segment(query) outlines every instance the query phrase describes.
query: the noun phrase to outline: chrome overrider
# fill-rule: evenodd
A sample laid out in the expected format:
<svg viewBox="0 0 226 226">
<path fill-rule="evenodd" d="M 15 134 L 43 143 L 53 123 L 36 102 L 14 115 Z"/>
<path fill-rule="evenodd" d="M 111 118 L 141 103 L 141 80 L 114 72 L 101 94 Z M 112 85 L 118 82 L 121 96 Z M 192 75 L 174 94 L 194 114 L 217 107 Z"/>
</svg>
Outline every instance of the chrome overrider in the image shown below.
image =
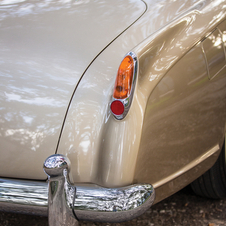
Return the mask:
<svg viewBox="0 0 226 226">
<path fill-rule="evenodd" d="M 56 154 L 47 158 L 44 164 L 44 170 L 48 176 L 48 184 L 44 182 L 38 182 L 4 179 L 0 179 L 0 210 L 45 215 L 48 213 L 49 221 L 49 226 L 65 226 L 78 225 L 78 220 L 86 220 L 108 222 L 118 222 L 130 220 L 142 214 L 153 204 L 155 196 L 154 188 L 148 184 L 138 184 L 120 188 L 105 188 L 92 184 L 77 184 L 73 185 L 70 181 L 70 162 L 68 158 L 62 155 Z"/>
</svg>

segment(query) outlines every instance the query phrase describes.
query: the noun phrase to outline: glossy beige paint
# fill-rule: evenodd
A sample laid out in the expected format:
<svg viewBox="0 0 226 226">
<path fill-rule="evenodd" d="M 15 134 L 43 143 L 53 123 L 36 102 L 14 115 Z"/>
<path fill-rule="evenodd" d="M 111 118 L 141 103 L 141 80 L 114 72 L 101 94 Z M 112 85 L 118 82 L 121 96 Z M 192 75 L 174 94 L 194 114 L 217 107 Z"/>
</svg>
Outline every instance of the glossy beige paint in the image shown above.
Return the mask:
<svg viewBox="0 0 226 226">
<path fill-rule="evenodd" d="M 212 60 L 215 60 L 216 56 L 220 56 L 219 61 L 223 60 L 222 70 L 218 73 L 218 64 L 216 70 L 217 75 L 210 81 L 208 77 L 208 73 L 206 69 L 205 58 L 201 46 L 206 42 L 197 45 L 175 64 L 157 85 L 153 91 L 148 101 L 145 116 L 140 148 L 137 162 L 137 166 L 135 174 L 135 180 L 140 181 L 149 181 L 157 188 L 164 186 L 171 181 L 171 192 L 184 186 L 202 174 L 213 164 L 222 145 L 225 128 L 226 110 L 226 92 L 225 87 L 226 81 L 225 58 L 222 42 L 214 38 L 214 47 L 216 51 Z M 198 171 L 188 176 L 185 173 L 199 164 Z M 177 185 L 174 184 L 173 180 L 182 175 L 181 181 L 177 180 Z M 220 49 L 224 55 L 216 55 Z M 154 169 L 158 171 L 158 174 L 153 174 Z M 214 62 L 210 64 L 213 70 Z M 208 164 L 204 162 L 208 158 Z M 168 193 L 170 189 L 167 187 Z M 159 192 L 163 197 L 162 192 Z"/>
<path fill-rule="evenodd" d="M 171 177 L 167 177 L 159 182 L 163 184 L 162 186 L 158 186 L 157 182 L 154 186 L 155 186 L 156 194 L 157 192 L 156 198 L 154 203 L 156 203 L 175 193 L 177 191 L 183 188 L 190 183 L 197 177 L 202 175 L 203 173 L 204 172 L 208 170 L 211 165 L 217 160 L 218 154 L 216 151 L 218 149 L 218 145 L 217 145 L 207 152 L 206 155 L 200 156 L 189 164 L 182 168 L 178 171 L 170 176 Z"/>
<path fill-rule="evenodd" d="M 226 80 L 225 57 L 225 52 L 222 41 L 225 31 L 226 22 L 212 26 L 206 32 L 207 38 L 203 41 L 198 43 L 184 56 L 179 61 L 176 57 L 176 63 L 173 67 L 168 63 L 170 70 L 163 76 L 159 75 L 151 70 L 149 79 L 151 80 L 156 82 L 147 103 L 146 108 L 144 123 L 134 179 L 135 182 L 148 182 L 153 184 L 156 189 L 157 196 L 156 201 L 157 202 L 179 190 L 204 173 L 207 169 L 211 167 L 216 160 L 222 145 L 225 132 L 225 122 L 226 116 L 225 107 L 226 99 L 225 84 Z M 161 69 L 161 65 L 156 64 L 154 59 L 153 64 Z M 147 80 L 144 82 L 148 90 Z M 152 80 L 152 76 L 158 75 Z M 160 57 L 163 61 L 164 64 L 164 57 Z M 201 37 L 205 37 L 204 33 Z M 144 63 L 146 59 L 144 56 Z"/>
<path fill-rule="evenodd" d="M 31 19 L 29 23 L 42 25 L 47 23 L 50 36 L 46 42 L 46 33 L 40 36 L 36 33 L 26 36 L 29 32 L 20 33 L 21 37 L 18 39 L 13 21 L 14 11 L 9 14 L 9 21 L 13 22 L 10 31 L 16 36 L 10 36 L 14 41 L 14 47 L 10 46 L 10 52 L 7 63 L 12 66 L 10 60 L 13 55 L 13 51 L 17 50 L 14 59 L 20 54 L 24 60 L 19 68 L 23 73 L 31 75 L 35 69 L 36 81 L 33 76 L 26 85 L 33 81 L 33 93 L 23 88 L 23 98 L 9 100 L 11 106 L 16 106 L 16 101 L 28 104 L 23 109 L 32 108 L 32 114 L 28 112 L 17 113 L 20 117 L 9 120 L 10 130 L 19 130 L 19 137 L 14 136 L 1 147 L 6 150 L 2 158 L 1 176 L 41 179 L 46 178 L 42 172 L 42 163 L 46 157 L 54 152 L 60 132 L 60 126 L 63 122 L 68 103 L 62 101 L 69 100 L 82 73 L 86 71 L 75 92 L 68 112 L 57 152 L 67 155 L 72 163 L 72 171 L 75 182 L 90 182 L 109 187 L 114 187 L 126 185 L 136 182 L 144 182 L 153 183 L 157 191 L 157 201 L 173 193 L 190 182 L 211 166 L 216 159 L 223 139 L 225 121 L 224 102 L 225 93 L 222 87 L 225 83 L 225 69 L 218 65 L 212 58 L 213 53 L 219 52 L 219 59 L 224 63 L 222 56 L 223 46 L 217 44 L 217 51 L 209 39 L 226 33 L 225 24 L 217 26 L 225 19 L 225 1 L 213 1 L 197 0 L 191 1 L 151 0 L 146 2 L 148 8 L 144 15 L 125 31 L 123 30 L 137 19 L 145 10 L 144 2 L 127 1 L 131 7 L 129 13 L 125 13 L 128 8 L 120 5 L 121 1 L 112 3 L 101 1 L 94 13 L 93 7 L 89 8 L 88 13 L 77 10 L 86 17 L 83 25 L 83 20 L 79 21 L 79 15 L 65 13 L 72 2 L 61 2 L 65 7 L 56 12 L 50 11 L 43 20 L 36 20 L 38 14 L 24 14 L 20 17 L 21 10 L 16 11 L 18 15 L 18 23 L 25 20 L 25 16 Z M 125 54 L 132 50 L 137 54 L 139 62 L 138 79 L 133 102 L 130 111 L 124 120 L 118 122 L 111 114 L 109 108 L 114 82 L 119 64 Z M 41 101 L 41 111 L 37 104 L 23 101 L 30 94 L 35 94 L 29 99 L 34 100 L 35 95 L 40 99 L 39 92 L 44 96 L 48 95 L 47 88 L 53 96 L 55 101 L 65 103 L 60 110 L 59 105 L 49 106 L 48 115 Z M 19 149 L 24 132 L 21 128 L 29 128 L 28 132 L 37 140 L 38 133 L 37 128 L 43 129 L 44 140 L 48 141 L 45 145 L 41 142 L 37 152 L 33 152 L 32 137 L 28 137 L 23 148 Z M 33 113 L 43 120 L 42 126 L 31 124 L 25 119 L 21 120 L 22 115 L 35 117 Z M 41 73 L 47 71 L 47 75 L 56 75 L 44 81 L 51 86 L 35 89 L 43 77 Z M 75 22 L 78 29 L 85 32 L 76 39 L 72 28 Z M 191 125 L 186 121 L 188 114 L 184 107 L 191 110 L 192 114 L 198 116 L 187 118 L 196 121 Z M 86 6 L 93 3 L 84 0 L 79 7 L 86 11 Z M 25 155 L 33 167 L 28 170 L 24 160 Z M 35 51 L 29 52 L 24 52 L 19 48 L 22 44 L 23 48 L 28 47 Z M 90 36 L 92 41 L 84 48 L 82 43 Z M 99 54 L 101 50 L 123 31 L 124 32 Z M 41 38 L 44 49 L 37 45 L 37 37 Z M 49 134 L 46 128 L 52 128 L 55 122 L 54 133 Z M 32 65 L 24 69 L 25 61 L 29 63 L 28 59 L 32 61 Z M 188 74 L 184 72 L 186 66 L 192 71 L 197 72 Z M 109 9 L 111 14 L 102 14 L 103 9 Z M 198 128 L 198 135 L 192 131 L 192 127 Z M 37 71 L 43 63 L 46 67 L 41 71 Z M 193 65 L 196 61 L 201 63 L 189 68 L 189 63 Z M 166 115 L 170 107 L 174 114 Z M 120 10 L 115 11 L 113 5 L 118 5 Z M 179 143 L 177 129 L 181 130 Z M 68 74 L 63 81 L 61 77 L 64 73 Z M 25 27 L 23 31 L 29 31 L 31 26 Z M 19 124 L 15 129 L 16 123 L 24 121 L 23 125 Z M 186 75 L 188 80 L 184 81 L 181 77 Z M 62 97 L 58 94 L 62 86 Z M 51 93 L 56 86 L 58 92 Z M 207 36 L 219 27 L 213 35 Z M 178 88 L 172 92 L 172 85 Z M 2 125 L 4 138 L 6 130 Z M 69 18 L 70 26 L 65 26 Z M 193 81 L 197 86 L 189 86 Z M 203 110 L 207 114 L 197 114 Z M 210 128 L 210 133 L 206 133 L 206 128 Z M 52 31 L 55 24 L 60 25 Z M 205 59 L 208 64 L 208 71 L 206 68 Z M 13 88 L 12 94 L 18 94 Z M 159 104 L 158 99 L 165 100 Z M 84 31 L 87 22 L 89 27 Z M 7 35 L 3 41 L 7 43 Z M 51 113 L 57 111 L 58 116 Z M 163 133 L 161 129 L 169 129 Z M 8 161 L 12 166 L 8 169 Z M 104 28 L 104 33 L 98 34 Z M 92 26 L 96 20 L 96 27 Z M 202 55 L 205 48 L 206 55 Z M 9 81 L 5 78 L 5 85 Z M 92 36 L 88 33 L 91 29 Z M 3 171 L 6 166 L 8 171 Z M 201 121 L 201 127 L 197 124 Z M 184 148 L 183 144 L 189 145 Z M 185 130 L 183 124 L 187 125 Z M 204 97 L 199 99 L 195 97 Z M 175 129 L 175 120 L 177 124 Z"/>
<path fill-rule="evenodd" d="M 35 179 L 47 179 L 42 168 L 44 160 L 50 155 L 55 153 L 61 129 L 69 102 L 76 86 L 86 68 L 99 53 L 104 48 L 122 32 L 143 14 L 146 9 L 145 4 L 141 1 L 130 0 L 126 1 L 79 1 L 11 1 L 5 0 L 0 2 L 0 103 L 0 141 L 1 145 L 0 176 Z M 125 14 L 128 9 L 130 14 Z"/>
<path fill-rule="evenodd" d="M 213 30 L 225 18 L 224 2 L 214 1 L 146 1 L 148 9 L 146 13 L 131 27 L 126 31 L 102 53 L 88 69 L 74 95 L 66 120 L 59 147 L 58 152 L 66 155 L 71 159 L 74 182 L 90 182 L 109 187 L 121 186 L 137 182 L 145 182 L 157 184 L 162 184 L 169 175 L 165 169 L 161 172 L 161 164 L 158 164 L 159 157 L 155 158 L 159 153 L 163 159 L 168 147 L 160 152 L 149 151 L 153 144 L 151 137 L 144 139 L 143 126 L 154 120 L 154 116 L 148 112 L 149 103 L 155 88 L 174 65 L 189 51 L 196 45 L 200 45 L 199 41 Z M 110 113 L 109 106 L 117 69 L 124 55 L 132 50 L 137 54 L 139 61 L 139 69 L 137 85 L 131 109 L 125 119 L 121 121 L 115 120 Z M 196 163 L 208 163 L 205 170 L 215 161 L 218 152 L 217 145 L 222 145 L 223 131 L 216 136 L 220 139 L 201 151 L 192 151 L 192 155 L 187 157 L 186 162 L 181 164 L 187 151 L 188 147 L 178 155 L 179 165 L 169 170 L 174 175 L 178 175 L 178 171 L 195 169 Z M 192 181 L 182 176 L 176 186 L 164 194 L 164 197 Z M 206 69 L 205 59 L 201 58 L 202 75 L 208 80 L 208 73 Z M 176 147 L 172 151 L 169 160 L 175 160 L 174 154 Z M 153 166 L 147 161 L 151 158 L 157 163 Z M 218 123 L 223 122 L 222 128 L 225 124 L 225 119 L 223 115 Z M 217 76 L 224 82 L 224 71 L 221 71 L 222 75 Z M 161 137 L 157 137 L 156 146 L 161 143 Z M 205 152 L 209 153 L 206 158 L 201 158 Z M 195 74 L 190 78 L 190 81 L 196 79 Z M 187 97 L 185 93 L 181 101 Z M 167 183 L 171 181 L 176 177 L 172 177 Z M 177 96 L 177 91 L 173 95 Z M 160 125 L 164 122 L 159 121 Z M 177 146 L 180 147 L 180 141 Z"/>
</svg>

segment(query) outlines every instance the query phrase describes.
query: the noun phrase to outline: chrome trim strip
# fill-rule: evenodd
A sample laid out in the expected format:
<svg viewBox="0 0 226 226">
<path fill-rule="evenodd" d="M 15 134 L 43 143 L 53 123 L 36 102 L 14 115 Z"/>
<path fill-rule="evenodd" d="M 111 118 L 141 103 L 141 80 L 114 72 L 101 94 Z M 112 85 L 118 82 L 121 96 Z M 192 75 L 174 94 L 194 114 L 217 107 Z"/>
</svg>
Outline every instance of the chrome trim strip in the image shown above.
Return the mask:
<svg viewBox="0 0 226 226">
<path fill-rule="evenodd" d="M 111 112 L 116 119 L 121 120 L 126 116 L 130 108 L 132 101 L 136 84 L 138 68 L 138 62 L 136 54 L 133 52 L 129 52 L 123 59 L 127 56 L 131 56 L 133 60 L 134 64 L 134 68 L 133 77 L 132 86 L 130 95 L 127 98 L 123 99 L 117 99 L 113 97 L 112 96 L 112 101 L 111 100 L 110 107 L 113 101 L 114 102 L 115 100 L 120 101 L 121 101 L 124 106 L 124 110 L 123 114 L 119 115 L 115 115 L 112 111 Z M 110 108 L 111 111 L 111 107 Z"/>
<path fill-rule="evenodd" d="M 48 194 L 48 184 L 45 182 L 36 182 L 25 180 L 16 180 L 0 178 L 0 211 L 15 212 L 29 214 L 34 214 L 47 216 L 48 198 L 47 200 Z"/>
<path fill-rule="evenodd" d="M 87 220 L 109 222 L 119 222 L 133 219 L 143 213 L 154 203 L 155 193 L 153 186 L 148 184 L 141 184 L 118 188 L 104 188 L 93 184 L 81 185 L 72 185 L 69 180 L 70 166 L 70 162 L 68 158 L 59 154 L 49 156 L 46 160 L 43 167 L 49 179 L 49 186 L 48 207 L 49 225 L 58 225 L 71 225 L 66 222 L 72 222 L 72 217 L 74 213 L 74 225 L 76 222 L 75 218 L 82 220 Z"/>
<path fill-rule="evenodd" d="M 155 196 L 154 188 L 148 184 L 140 184 L 119 188 L 105 188 L 92 184 L 77 184 L 72 186 L 68 178 L 70 161 L 64 156 L 60 155 L 53 155 L 49 162 L 44 166 L 46 171 L 51 174 L 52 169 L 52 176 L 49 176 L 50 181 L 49 185 L 45 182 L 37 182 L 26 180 L 16 180 L 0 178 L 0 211 L 15 212 L 29 214 L 34 214 L 47 216 L 48 202 L 48 185 L 50 190 L 49 195 L 49 208 L 51 215 L 49 217 L 50 221 L 50 225 L 58 225 L 55 223 L 59 221 L 59 225 L 63 225 L 62 220 L 64 217 L 67 221 L 67 225 L 70 225 L 66 216 L 68 216 L 72 224 L 76 224 L 75 214 L 79 220 L 86 220 L 108 222 L 119 222 L 133 219 L 146 211 L 153 204 Z"/>
<path fill-rule="evenodd" d="M 155 198 L 155 193 L 154 189 L 151 185 L 147 184 L 136 184 L 138 185 L 127 186 L 129 187 L 116 188 L 110 189 L 97 186 L 91 187 L 77 187 L 76 201 L 74 206 L 74 210 L 78 219 L 83 220 L 97 221 L 104 222 L 118 222 L 127 221 L 137 217 L 144 213 L 147 209 L 148 210 L 153 203 Z"/>
</svg>

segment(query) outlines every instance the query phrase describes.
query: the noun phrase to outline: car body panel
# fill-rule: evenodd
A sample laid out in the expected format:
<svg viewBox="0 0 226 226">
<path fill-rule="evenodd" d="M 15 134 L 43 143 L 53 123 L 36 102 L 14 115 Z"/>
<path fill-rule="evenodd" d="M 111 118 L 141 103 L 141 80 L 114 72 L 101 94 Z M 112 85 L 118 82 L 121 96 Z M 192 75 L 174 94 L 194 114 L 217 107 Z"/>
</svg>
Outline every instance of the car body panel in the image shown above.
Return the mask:
<svg viewBox="0 0 226 226">
<path fill-rule="evenodd" d="M 110 188 L 126 186 L 135 183 L 152 183 L 156 191 L 156 202 L 172 194 L 188 184 L 207 170 L 213 165 L 217 158 L 224 140 L 226 115 L 225 109 L 226 97 L 225 87 L 226 79 L 225 55 L 226 13 L 226 6 L 225 1 L 212 0 L 175 1 L 167 0 L 148 0 L 144 2 L 132 0 L 127 2 L 133 8 L 132 12 L 127 12 L 127 7 L 121 11 L 123 15 L 118 18 L 118 11 L 113 6 L 121 9 L 120 1 L 112 3 L 103 1 L 91 3 L 87 1 L 77 2 L 83 11 L 79 12 L 87 16 L 87 21 L 69 20 L 71 24 L 77 23 L 78 31 L 83 30 L 85 24 L 89 23 L 89 29 L 85 30 L 84 40 L 77 42 L 71 34 L 71 30 L 65 33 L 64 21 L 74 14 L 71 10 L 61 9 L 58 13 L 63 16 L 57 19 L 61 29 L 55 31 L 45 44 L 44 53 L 44 60 L 40 61 L 46 67 L 35 74 L 39 76 L 41 72 L 55 69 L 47 60 L 52 58 L 47 53 L 48 48 L 54 52 L 54 46 L 59 43 L 62 48 L 67 50 L 62 56 L 67 59 L 65 65 L 56 68 L 56 72 L 61 79 L 61 72 L 68 71 L 68 77 L 64 77 L 67 86 L 61 89 L 68 94 L 66 100 L 58 95 L 58 90 L 65 85 L 60 79 L 54 96 L 59 103 L 65 101 L 58 118 L 60 120 L 54 140 L 43 146 L 38 146 L 44 156 L 38 157 L 33 154 L 27 157 L 35 168 L 29 171 L 24 163 L 23 151 L 20 152 L 21 156 L 13 160 L 12 167 L 2 175 L 10 177 L 14 175 L 26 178 L 41 179 L 45 178 L 40 165 L 41 161 L 56 149 L 58 154 L 63 154 L 71 160 L 71 169 L 74 182 L 81 183 L 91 183 Z M 123 120 L 116 120 L 111 113 L 110 106 L 116 76 L 119 65 L 125 55 L 131 51 L 136 55 L 138 60 L 138 71 L 133 100 L 129 112 Z M 4 155 L 2 170 L 16 152 L 16 145 L 11 148 L 12 142 L 8 142 L 5 147 L 15 151 Z M 83 43 L 89 35 L 94 42 L 84 47 Z M 51 13 L 49 29 L 57 22 Z M 19 126 L 19 134 L 31 139 Z M 24 122 L 29 114 L 16 113 L 20 116 L 19 123 L 25 114 Z M 39 51 L 39 47 L 31 45 L 28 41 L 29 48 Z M 45 123 L 43 129 L 47 128 L 48 118 L 41 117 Z M 106 42 L 104 34 L 100 33 L 103 28 L 109 38 Z M 72 80 L 68 79 L 73 71 L 77 75 Z M 101 14 L 102 7 L 112 13 Z M 33 140 L 37 140 L 39 131 L 35 131 Z M 87 14 L 85 4 L 92 5 Z M 79 68 L 73 63 L 78 59 Z M 121 30 L 117 30 L 120 24 L 124 24 Z M 111 29 L 117 29 L 115 33 L 110 33 Z M 67 37 L 62 43 L 60 37 Z M 27 42 L 21 38 L 24 47 Z M 13 95 L 9 101 L 16 101 Z M 10 128 L 13 136 L 15 128 Z M 99 22 L 94 15 L 101 17 Z M 78 47 L 78 52 L 75 51 L 74 45 Z M 96 20 L 97 26 L 91 26 Z M 38 83 L 40 77 L 32 83 Z M 16 169 L 20 169 L 20 173 L 15 173 Z M 65 3 L 70 8 L 72 3 Z M 97 13 L 91 12 L 94 7 Z M 55 108 L 62 105 L 56 103 Z M 52 40 L 55 44 L 48 45 Z M 56 127 L 51 121 L 50 126 Z M 54 34 L 59 34 L 56 40 Z M 49 115 L 52 121 L 54 115 Z M 130 14 L 132 19 L 127 21 Z M 98 40 L 99 34 L 103 39 Z M 63 14 L 67 11 L 68 15 Z"/>
<path fill-rule="evenodd" d="M 168 127 L 168 133 L 161 132 L 159 127 L 155 127 L 156 133 L 149 120 L 155 123 L 153 114 L 147 110 L 153 108 L 152 110 L 163 107 L 162 114 L 167 114 L 166 102 L 168 102 L 166 97 L 171 95 L 181 99 L 181 103 L 191 101 L 187 95 L 191 95 L 193 88 L 189 89 L 183 76 L 187 76 L 184 70 L 192 63 L 192 58 L 183 64 L 178 65 L 185 54 L 201 42 L 218 27 L 225 26 L 224 15 L 225 12 L 221 10 L 224 4 L 211 8 L 211 4 L 216 6 L 216 2 L 210 2 L 210 4 L 203 4 L 199 11 L 195 11 L 188 14 L 178 23 L 165 29 L 165 33 L 162 33 L 159 38 L 157 34 L 153 39 L 146 40 L 140 47 L 140 54 L 137 54 L 140 59 L 140 68 L 148 62 L 156 66 L 146 70 L 140 71 L 140 79 L 144 75 L 139 81 L 138 85 L 142 94 L 139 102 L 144 104 L 146 108 L 145 114 L 149 114 L 151 118 L 144 120 L 143 125 L 144 125 L 134 178 L 134 182 L 146 180 L 153 184 L 156 190 L 156 202 L 161 200 L 181 189 L 202 174 L 212 166 L 216 160 L 223 144 L 225 132 L 225 94 L 224 90 L 225 78 L 225 68 L 222 64 L 220 72 L 210 82 L 208 78 L 209 69 L 207 64 L 202 66 L 201 73 L 206 66 L 205 78 L 202 78 L 206 84 L 206 91 L 208 95 L 202 95 L 204 99 L 198 101 L 203 101 L 211 106 L 205 106 L 203 110 L 210 118 L 200 115 L 200 110 L 195 103 L 190 102 L 190 112 L 194 117 L 199 117 L 201 122 L 196 118 L 196 124 L 185 127 L 188 114 L 183 108 L 178 112 L 174 112 L 179 118 L 175 116 L 176 122 L 171 122 L 171 126 Z M 161 98 L 164 102 L 154 105 L 148 101 L 154 100 L 157 96 L 160 100 L 156 90 L 161 88 L 162 82 L 173 67 L 177 67 L 179 71 L 174 71 L 169 78 L 176 76 L 179 80 L 176 84 L 180 83 L 179 87 L 182 92 L 179 91 L 176 96 L 171 92 Z M 203 136 L 194 138 L 195 132 L 191 130 L 196 128 L 203 123 L 203 128 L 199 131 Z M 158 125 L 162 128 L 166 129 L 168 123 L 165 120 Z M 209 48 L 222 48 L 222 43 L 218 44 L 214 45 L 210 44 Z M 145 134 L 146 131 L 150 136 L 149 128 L 155 137 L 152 143 L 152 138 Z M 199 139 L 200 143 L 196 140 L 195 144 L 189 143 L 190 135 L 192 140 Z M 180 158 L 176 165 L 171 163 L 178 157 L 179 152 Z M 154 156 L 164 154 L 156 161 Z M 162 143 L 158 131 L 166 142 Z M 168 170 L 164 172 L 164 163 L 168 166 Z M 225 61 L 225 57 L 221 54 L 221 60 Z M 157 136 L 160 140 L 155 144 Z M 180 146 L 183 142 L 188 146 Z M 176 126 L 182 131 L 177 132 Z M 158 151 L 162 144 L 164 148 Z M 193 57 L 198 60 L 195 53 Z M 190 82 L 192 82 L 192 74 L 190 77 Z M 148 55 L 150 55 L 150 61 L 148 61 Z M 179 96 L 180 94 L 184 95 L 184 98 Z M 194 102 L 198 103 L 196 99 L 194 97 Z M 198 85 L 201 87 L 203 81 Z M 153 155 L 151 158 L 150 149 Z M 145 164 L 149 169 L 144 168 Z M 224 28 L 221 33 L 225 33 Z M 201 90 L 196 93 L 201 94 Z M 207 110 L 212 110 L 212 114 Z M 174 116 L 169 114 L 169 118 Z M 166 128 L 162 123 L 166 123 Z M 142 156 L 142 152 L 147 154 Z M 210 132 L 205 130 L 209 128 Z M 166 161 L 169 156 L 169 162 Z M 184 118 L 180 119 L 183 114 Z M 188 132 L 190 127 L 191 133 Z M 192 165 L 196 162 L 196 166 Z M 196 20 L 191 19 L 196 17 Z M 174 107 L 178 106 L 175 103 Z M 156 148 L 152 149 L 153 145 Z M 158 177 L 153 176 L 158 174 Z M 213 15 L 218 12 L 216 16 Z M 205 123 L 207 124 L 205 129 Z M 210 139 L 210 141 L 205 140 Z"/>
<path fill-rule="evenodd" d="M 140 148 L 137 163 L 137 169 L 135 175 L 135 181 L 148 181 L 152 183 L 155 188 L 162 186 L 171 180 L 180 176 L 194 167 L 199 164 L 199 170 L 190 177 L 184 175 L 183 179 L 187 181 L 193 181 L 199 173 L 201 175 L 207 170 L 206 166 L 213 165 L 218 155 L 224 140 L 225 123 L 226 117 L 225 111 L 226 105 L 226 93 L 225 89 L 226 77 L 225 58 L 223 54 L 224 65 L 220 72 L 215 75 L 213 79 L 209 80 L 207 68 L 205 62 L 205 56 L 202 50 L 202 43 L 199 43 L 188 52 L 180 61 L 175 64 L 157 85 L 153 91 L 148 101 L 145 115 Z M 209 164 L 200 164 L 209 157 Z M 155 169 L 161 169 L 157 174 L 150 173 Z M 219 49 L 223 43 L 219 41 Z M 218 51 L 214 52 L 218 57 Z M 174 189 L 177 187 L 172 185 Z M 214 48 L 218 49 L 216 45 Z"/>
<path fill-rule="evenodd" d="M 142 176 L 142 162 L 147 160 L 140 155 L 144 151 L 149 158 L 148 149 L 141 151 L 142 145 L 148 145 L 151 140 L 145 139 L 145 143 L 140 145 L 145 134 L 141 131 L 146 123 L 144 116 L 148 108 L 149 99 L 158 84 L 170 69 L 190 50 L 213 31 L 225 17 L 224 2 L 212 1 L 197 1 L 193 2 L 187 1 L 170 2 L 164 1 L 146 1 L 148 9 L 145 14 L 102 53 L 88 69 L 76 91 L 69 110 L 59 146 L 58 153 L 66 155 L 71 159 L 74 182 L 90 182 L 109 187 L 116 187 L 144 181 L 151 183 L 159 184 L 169 176 L 165 171 L 157 180 L 152 180 L 151 177 L 157 178 L 162 165 L 156 162 L 155 167 L 146 164 L 150 169 L 145 169 L 148 173 Z M 139 66 L 138 79 L 133 101 L 129 113 L 122 121 L 118 121 L 111 115 L 109 107 L 117 69 L 126 52 L 132 51 L 137 55 Z M 204 149 L 200 152 L 195 151 L 184 164 L 180 164 L 171 170 L 172 174 L 176 173 L 188 163 L 200 157 L 200 162 Z M 207 66 L 203 57 L 201 62 L 202 74 L 208 81 Z M 190 182 L 183 180 L 169 192 L 175 192 Z M 218 133 L 219 144 L 215 143 L 204 150 L 207 152 L 217 145 L 222 146 L 223 131 L 220 138 Z M 216 147 L 212 153 L 213 157 L 209 166 L 215 161 L 219 150 Z M 181 150 L 180 158 L 187 153 Z M 165 149 L 161 156 L 162 158 L 167 151 Z M 113 52 L 115 57 L 109 60 Z M 150 120 L 155 116 L 149 114 Z M 96 79 L 91 75 L 96 74 Z M 186 95 L 180 100 L 186 99 Z M 222 118 L 218 122 L 226 120 Z M 191 76 L 190 81 L 195 78 Z M 167 192 L 162 196 L 166 197 Z"/>
<path fill-rule="evenodd" d="M 1 93 L 0 97 L 1 133 L 0 139 L 1 145 L 0 176 L 35 179 L 45 179 L 46 177 L 42 169 L 43 161 L 50 155 L 55 153 L 61 129 L 70 100 L 76 86 L 87 67 L 102 50 L 145 12 L 147 6 L 141 1 L 128 0 L 123 2 L 119 1 L 97 1 L 58 1 L 15 1 L 11 2 L 1 1 L 0 6 L 1 11 L 0 18 L 0 47 L 1 51 L 0 62 Z M 29 171 L 25 160 L 29 162 Z M 130 13 L 126 15 L 128 9 Z M 8 168 L 9 162 L 11 167 Z"/>
<path fill-rule="evenodd" d="M 209 35 L 208 36 L 202 43 L 205 54 L 208 70 L 208 75 L 210 79 L 211 79 L 217 75 L 222 69 L 225 65 L 225 56 L 224 45 L 222 45 L 223 41 L 221 37 L 222 37 L 222 31 L 217 29 Z"/>
</svg>

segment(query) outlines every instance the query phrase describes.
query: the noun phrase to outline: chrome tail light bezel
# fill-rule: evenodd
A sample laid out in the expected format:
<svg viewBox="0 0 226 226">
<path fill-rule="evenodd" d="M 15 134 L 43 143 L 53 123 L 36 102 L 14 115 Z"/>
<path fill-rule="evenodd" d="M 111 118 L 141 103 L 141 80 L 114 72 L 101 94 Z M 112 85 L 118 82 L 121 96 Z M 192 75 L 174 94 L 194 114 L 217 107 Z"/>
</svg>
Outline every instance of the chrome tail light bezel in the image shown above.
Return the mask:
<svg viewBox="0 0 226 226">
<path fill-rule="evenodd" d="M 110 104 L 110 109 L 112 114 L 117 120 L 121 120 L 125 118 L 128 113 L 132 103 L 133 98 L 136 85 L 137 76 L 138 70 L 138 60 L 136 54 L 133 52 L 129 52 L 128 55 L 127 53 L 123 59 L 128 56 L 131 56 L 133 60 L 133 69 L 134 67 L 133 73 L 132 84 L 131 91 L 128 97 L 123 99 L 115 98 L 112 95 L 112 100 Z M 123 104 L 124 108 L 124 112 L 122 114 L 118 115 L 114 114 L 111 109 L 111 106 L 114 101 L 119 101 Z"/>
</svg>

